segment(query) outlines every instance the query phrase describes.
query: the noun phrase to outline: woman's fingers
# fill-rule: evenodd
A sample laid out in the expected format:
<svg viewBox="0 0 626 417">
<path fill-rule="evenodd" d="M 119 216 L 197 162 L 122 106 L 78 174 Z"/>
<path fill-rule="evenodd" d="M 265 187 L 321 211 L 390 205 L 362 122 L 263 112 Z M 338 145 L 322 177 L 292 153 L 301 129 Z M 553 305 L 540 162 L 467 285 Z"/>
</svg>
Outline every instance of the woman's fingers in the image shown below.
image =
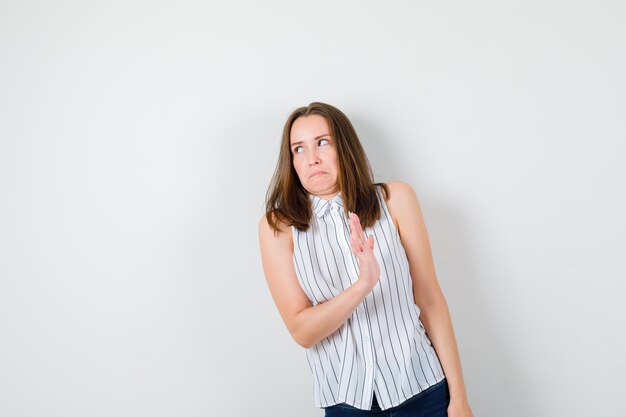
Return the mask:
<svg viewBox="0 0 626 417">
<path fill-rule="evenodd" d="M 356 240 L 355 241 L 361 245 L 365 244 L 364 243 L 363 232 L 361 228 L 360 221 L 357 215 L 356 214 L 351 212 L 350 215 L 351 237 Z"/>
<path fill-rule="evenodd" d="M 359 242 L 354 233 L 351 236 L 351 244 L 353 248 L 355 251 L 359 251 L 360 250 L 359 245 L 360 247 Z"/>
<path fill-rule="evenodd" d="M 351 241 L 353 241 L 357 251 L 363 251 L 367 248 L 370 249 L 374 249 L 374 240 L 373 236 L 366 236 L 366 235 L 362 228 L 359 217 L 356 213 L 350 212 Z"/>
</svg>

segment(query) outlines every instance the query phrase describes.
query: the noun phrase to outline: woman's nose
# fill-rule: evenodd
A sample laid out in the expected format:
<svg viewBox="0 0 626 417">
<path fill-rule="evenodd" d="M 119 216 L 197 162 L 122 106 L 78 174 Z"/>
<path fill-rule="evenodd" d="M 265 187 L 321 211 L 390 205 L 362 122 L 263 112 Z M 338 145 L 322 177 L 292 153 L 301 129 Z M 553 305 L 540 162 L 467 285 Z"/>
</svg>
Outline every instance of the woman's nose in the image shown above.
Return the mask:
<svg viewBox="0 0 626 417">
<path fill-rule="evenodd" d="M 311 152 L 309 160 L 310 165 L 320 164 L 320 159 L 316 152 Z"/>
</svg>

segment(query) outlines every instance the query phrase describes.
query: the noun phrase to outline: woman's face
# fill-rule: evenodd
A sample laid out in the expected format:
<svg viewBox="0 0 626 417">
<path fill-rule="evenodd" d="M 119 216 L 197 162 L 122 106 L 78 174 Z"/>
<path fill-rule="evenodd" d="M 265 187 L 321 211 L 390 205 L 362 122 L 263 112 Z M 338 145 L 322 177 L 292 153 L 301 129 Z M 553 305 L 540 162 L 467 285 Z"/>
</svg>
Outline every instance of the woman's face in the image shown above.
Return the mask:
<svg viewBox="0 0 626 417">
<path fill-rule="evenodd" d="M 330 136 L 330 131 L 326 119 L 319 115 L 311 115 L 298 117 L 292 125 L 290 133 L 290 146 L 294 168 L 304 188 L 310 193 L 329 200 L 339 191 L 337 155 L 335 139 Z"/>
</svg>

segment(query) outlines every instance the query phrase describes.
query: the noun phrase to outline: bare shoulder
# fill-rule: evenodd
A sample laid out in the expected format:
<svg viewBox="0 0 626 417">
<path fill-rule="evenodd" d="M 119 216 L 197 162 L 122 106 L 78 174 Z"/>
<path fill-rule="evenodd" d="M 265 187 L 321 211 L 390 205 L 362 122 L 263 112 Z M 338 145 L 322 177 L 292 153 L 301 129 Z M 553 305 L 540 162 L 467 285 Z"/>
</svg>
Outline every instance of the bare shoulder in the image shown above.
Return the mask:
<svg viewBox="0 0 626 417">
<path fill-rule="evenodd" d="M 405 222 L 406 218 L 417 214 L 421 215 L 421 211 L 417 195 L 413 187 L 408 183 L 400 181 L 393 181 L 387 183 L 389 193 L 386 203 L 397 230 L 400 232 L 402 226 Z"/>
<path fill-rule="evenodd" d="M 268 221 L 266 214 L 263 214 L 259 221 L 258 230 L 260 243 L 263 245 L 290 245 L 293 249 L 293 240 L 290 226 L 279 220 L 277 222 L 278 230 L 276 231 L 272 229 Z"/>
<path fill-rule="evenodd" d="M 401 201 L 407 198 L 411 198 L 416 194 L 412 186 L 406 182 L 398 181 L 394 181 L 386 183 L 389 191 L 389 200 L 395 202 Z"/>
</svg>

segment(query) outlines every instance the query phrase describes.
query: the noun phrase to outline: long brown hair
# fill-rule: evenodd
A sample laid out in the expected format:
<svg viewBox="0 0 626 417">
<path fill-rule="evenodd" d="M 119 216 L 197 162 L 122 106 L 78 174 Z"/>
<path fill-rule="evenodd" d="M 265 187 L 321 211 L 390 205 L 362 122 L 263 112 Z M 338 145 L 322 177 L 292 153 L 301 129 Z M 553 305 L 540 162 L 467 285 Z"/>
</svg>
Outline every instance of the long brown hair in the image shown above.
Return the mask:
<svg viewBox="0 0 626 417">
<path fill-rule="evenodd" d="M 290 114 L 284 126 L 277 165 L 266 195 L 266 217 L 269 225 L 274 231 L 278 231 L 278 220 L 302 231 L 307 231 L 312 213 L 312 209 L 308 193 L 302 185 L 293 165 L 290 143 L 290 133 L 294 121 L 300 116 L 319 115 L 324 117 L 330 127 L 330 134 L 337 146 L 338 166 L 338 180 L 345 213 L 353 212 L 358 215 L 363 227 L 372 227 L 381 214 L 381 208 L 376 193 L 376 186 L 382 186 L 383 196 L 387 201 L 388 191 L 386 183 L 374 183 L 371 167 L 355 130 L 346 115 L 338 109 L 326 103 L 312 102 L 307 106 L 298 108 Z"/>
</svg>

